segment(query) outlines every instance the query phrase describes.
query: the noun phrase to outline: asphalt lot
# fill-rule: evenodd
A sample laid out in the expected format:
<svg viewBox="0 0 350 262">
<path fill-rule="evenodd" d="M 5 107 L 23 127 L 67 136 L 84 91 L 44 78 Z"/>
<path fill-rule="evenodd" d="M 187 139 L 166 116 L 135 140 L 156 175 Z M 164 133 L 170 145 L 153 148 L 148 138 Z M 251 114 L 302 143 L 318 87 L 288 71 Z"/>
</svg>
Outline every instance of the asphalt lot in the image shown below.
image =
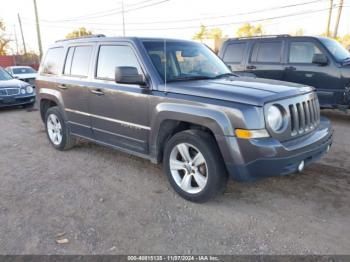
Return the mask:
<svg viewBox="0 0 350 262">
<path fill-rule="evenodd" d="M 38 111 L 28 112 L 22 109 L 0 110 L 0 254 L 193 254 L 350 254 L 350 116 L 339 112 L 323 111 L 323 114 L 331 118 L 335 131 L 335 138 L 332 149 L 326 157 L 308 168 L 301 174 L 269 179 L 249 184 L 230 182 L 225 194 L 211 202 L 199 205 L 188 202 L 179 197 L 170 187 L 160 166 L 156 166 L 145 160 L 85 142 L 68 152 L 55 151 L 47 139 Z M 68 238 L 67 244 L 57 244 L 56 239 Z"/>
</svg>

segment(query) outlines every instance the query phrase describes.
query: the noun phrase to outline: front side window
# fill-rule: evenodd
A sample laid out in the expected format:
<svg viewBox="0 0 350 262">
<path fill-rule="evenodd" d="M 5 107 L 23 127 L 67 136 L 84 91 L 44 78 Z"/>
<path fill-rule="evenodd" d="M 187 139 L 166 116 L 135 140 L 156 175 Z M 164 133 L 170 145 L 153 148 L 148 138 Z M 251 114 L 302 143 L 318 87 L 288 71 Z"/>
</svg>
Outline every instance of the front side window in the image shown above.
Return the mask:
<svg viewBox="0 0 350 262">
<path fill-rule="evenodd" d="M 252 53 L 251 62 L 268 63 L 280 63 L 281 60 L 282 42 L 278 42 L 276 41 L 274 42 L 266 42 L 256 43 L 254 46 Z"/>
<path fill-rule="evenodd" d="M 141 68 L 136 56 L 131 47 L 127 46 L 117 45 L 105 45 L 100 47 L 99 51 L 96 76 L 97 78 L 114 80 L 115 76 L 115 68 L 123 66 L 133 67 L 137 68 L 139 74 L 143 74 Z"/>
<path fill-rule="evenodd" d="M 223 58 L 224 61 L 230 63 L 239 63 L 242 61 L 246 45 L 246 43 L 234 43 L 236 44 L 232 44 L 228 45 Z"/>
<path fill-rule="evenodd" d="M 193 80 L 214 78 L 223 75 L 231 73 L 227 66 L 211 51 L 208 48 L 201 44 L 192 42 L 170 41 L 144 41 L 143 43 L 154 66 L 163 80 L 168 82 L 172 81 Z"/>
<path fill-rule="evenodd" d="M 52 48 L 47 51 L 47 52 L 43 66 L 42 72 L 45 74 L 49 74 L 56 75 L 60 74 L 60 73 L 62 66 L 64 51 L 63 47 L 59 47 L 55 48 Z"/>
<path fill-rule="evenodd" d="M 314 43 L 310 42 L 292 42 L 290 45 L 289 58 L 289 62 L 292 63 L 306 63 L 311 64 L 313 60 L 314 55 L 316 54 L 320 54 L 322 53 L 320 50 Z"/>
</svg>

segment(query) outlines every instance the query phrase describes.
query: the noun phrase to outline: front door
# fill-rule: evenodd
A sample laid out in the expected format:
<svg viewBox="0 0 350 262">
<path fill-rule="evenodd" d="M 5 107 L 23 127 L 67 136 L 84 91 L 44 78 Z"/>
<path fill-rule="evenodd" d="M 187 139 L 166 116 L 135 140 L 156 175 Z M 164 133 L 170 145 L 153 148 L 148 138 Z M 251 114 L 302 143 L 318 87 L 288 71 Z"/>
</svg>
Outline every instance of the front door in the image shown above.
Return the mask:
<svg viewBox="0 0 350 262">
<path fill-rule="evenodd" d="M 333 70 L 332 62 L 329 58 L 329 65 L 318 65 L 312 63 L 314 54 L 326 53 L 317 42 L 306 40 L 292 40 L 289 44 L 288 60 L 285 69 L 285 81 L 303 84 L 315 87 L 318 94 L 319 100 L 321 105 L 326 106 L 337 104 L 338 96 L 340 74 L 338 70 Z"/>
<path fill-rule="evenodd" d="M 127 66 L 136 67 L 140 74 L 144 74 L 135 52 L 131 46 L 124 44 L 113 44 L 107 43 L 99 45 L 96 60 L 96 65 L 94 79 L 92 83 L 89 87 L 89 110 L 91 118 L 92 129 L 96 140 L 106 144 L 144 154 L 148 153 L 148 139 L 150 130 L 149 111 L 149 100 L 150 90 L 136 85 L 118 84 L 114 82 L 115 68 L 118 66 Z"/>
</svg>

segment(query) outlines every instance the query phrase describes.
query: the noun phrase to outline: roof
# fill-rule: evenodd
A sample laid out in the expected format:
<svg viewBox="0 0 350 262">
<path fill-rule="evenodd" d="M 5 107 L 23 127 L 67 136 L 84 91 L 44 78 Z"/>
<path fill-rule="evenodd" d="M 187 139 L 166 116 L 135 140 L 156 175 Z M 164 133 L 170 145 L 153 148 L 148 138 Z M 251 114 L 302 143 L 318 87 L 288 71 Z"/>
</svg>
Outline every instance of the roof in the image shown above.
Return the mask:
<svg viewBox="0 0 350 262">
<path fill-rule="evenodd" d="M 244 37 L 230 38 L 226 41 L 244 40 L 249 40 L 264 39 L 289 38 L 313 38 L 322 39 L 327 37 L 313 36 L 293 36 L 286 34 L 282 34 L 284 35 L 264 35 L 258 36 Z"/>
<path fill-rule="evenodd" d="M 8 68 L 13 68 L 11 69 L 20 68 L 32 68 L 29 66 L 8 66 Z"/>
<path fill-rule="evenodd" d="M 102 41 L 106 42 L 111 41 L 127 41 L 131 42 L 138 41 L 165 41 L 163 40 L 170 41 L 184 41 L 193 42 L 195 41 L 181 39 L 169 38 L 149 37 L 107 37 L 103 35 L 92 35 L 90 36 L 86 36 L 77 38 L 69 39 L 57 40 L 54 45 L 55 46 L 59 45 L 60 44 L 78 43 L 91 42 L 98 42 Z"/>
</svg>

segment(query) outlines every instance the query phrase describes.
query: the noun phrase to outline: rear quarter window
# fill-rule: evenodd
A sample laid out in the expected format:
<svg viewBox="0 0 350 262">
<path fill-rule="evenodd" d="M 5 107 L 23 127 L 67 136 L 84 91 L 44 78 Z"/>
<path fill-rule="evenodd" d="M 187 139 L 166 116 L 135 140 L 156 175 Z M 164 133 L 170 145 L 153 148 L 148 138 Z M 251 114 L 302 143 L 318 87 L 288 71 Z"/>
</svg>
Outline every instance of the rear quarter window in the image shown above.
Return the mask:
<svg viewBox="0 0 350 262">
<path fill-rule="evenodd" d="M 44 60 L 41 73 L 45 74 L 56 75 L 60 74 L 62 67 L 63 59 L 64 55 L 64 51 L 63 47 L 55 47 L 57 48 L 52 48 L 48 50 Z"/>
<path fill-rule="evenodd" d="M 239 63 L 242 61 L 246 46 L 246 43 L 235 43 L 233 44 L 229 44 L 226 49 L 224 54 L 223 59 L 225 62 L 232 63 Z"/>
</svg>

